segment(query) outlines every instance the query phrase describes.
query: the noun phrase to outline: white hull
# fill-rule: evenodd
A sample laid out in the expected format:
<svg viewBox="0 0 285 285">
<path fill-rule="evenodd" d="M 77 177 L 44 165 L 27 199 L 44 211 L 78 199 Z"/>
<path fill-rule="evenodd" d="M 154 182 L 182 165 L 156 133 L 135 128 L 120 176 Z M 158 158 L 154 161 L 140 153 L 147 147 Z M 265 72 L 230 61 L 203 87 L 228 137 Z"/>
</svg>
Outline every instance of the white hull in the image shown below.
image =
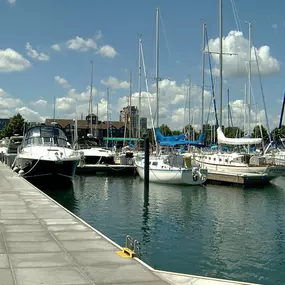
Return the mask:
<svg viewBox="0 0 285 285">
<path fill-rule="evenodd" d="M 267 180 L 270 181 L 280 176 L 284 176 L 285 174 L 285 166 L 278 165 L 270 166 L 266 165 L 256 166 L 252 166 L 244 164 L 245 165 L 230 164 L 231 163 L 226 164 L 210 163 L 203 158 L 203 156 L 195 155 L 192 158 L 195 162 L 201 165 L 201 167 L 206 168 L 209 172 L 210 173 L 211 171 L 221 173 L 241 174 L 246 175 L 257 175 L 255 174 L 265 175 Z"/>
<path fill-rule="evenodd" d="M 149 172 L 149 180 L 150 182 L 159 183 L 175 184 L 190 185 L 198 185 L 202 184 L 207 180 L 205 179 L 201 179 L 200 177 L 195 181 L 194 182 L 192 169 L 172 170 L 166 170 L 150 169 Z M 140 167 L 137 166 L 137 170 L 139 175 L 142 180 L 144 180 L 144 168 Z"/>
</svg>

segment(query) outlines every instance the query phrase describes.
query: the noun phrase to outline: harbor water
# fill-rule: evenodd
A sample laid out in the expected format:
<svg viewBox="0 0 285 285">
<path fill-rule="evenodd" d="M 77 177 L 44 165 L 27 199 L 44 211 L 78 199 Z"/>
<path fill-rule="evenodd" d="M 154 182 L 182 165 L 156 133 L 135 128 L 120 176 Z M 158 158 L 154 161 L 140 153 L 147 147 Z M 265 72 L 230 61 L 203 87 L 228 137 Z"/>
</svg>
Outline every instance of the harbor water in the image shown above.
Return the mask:
<svg viewBox="0 0 285 285">
<path fill-rule="evenodd" d="M 216 185 L 198 186 L 196 187 L 150 184 L 149 196 L 144 193 L 143 182 L 137 177 L 89 176 L 76 176 L 72 184 L 68 186 L 51 187 L 42 185 L 38 187 L 65 207 L 122 246 L 126 235 L 130 235 L 141 242 L 141 259 L 154 268 L 164 270 L 211 277 L 258 283 L 267 285 L 280 284 L 285 284 L 285 178 L 279 178 L 275 183 L 260 189 L 245 189 L 241 187 L 235 187 Z"/>
</svg>

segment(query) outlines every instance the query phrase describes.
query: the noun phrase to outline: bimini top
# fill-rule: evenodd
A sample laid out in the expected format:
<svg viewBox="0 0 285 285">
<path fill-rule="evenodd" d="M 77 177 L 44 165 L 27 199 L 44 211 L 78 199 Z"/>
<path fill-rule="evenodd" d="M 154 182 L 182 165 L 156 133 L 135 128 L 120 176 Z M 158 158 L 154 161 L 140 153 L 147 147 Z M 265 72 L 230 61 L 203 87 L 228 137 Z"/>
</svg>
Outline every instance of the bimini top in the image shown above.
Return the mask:
<svg viewBox="0 0 285 285">
<path fill-rule="evenodd" d="M 262 138 L 226 138 L 221 128 L 219 127 L 218 126 L 217 133 L 218 144 L 238 145 L 246 145 L 261 144 L 262 142 Z"/>
</svg>

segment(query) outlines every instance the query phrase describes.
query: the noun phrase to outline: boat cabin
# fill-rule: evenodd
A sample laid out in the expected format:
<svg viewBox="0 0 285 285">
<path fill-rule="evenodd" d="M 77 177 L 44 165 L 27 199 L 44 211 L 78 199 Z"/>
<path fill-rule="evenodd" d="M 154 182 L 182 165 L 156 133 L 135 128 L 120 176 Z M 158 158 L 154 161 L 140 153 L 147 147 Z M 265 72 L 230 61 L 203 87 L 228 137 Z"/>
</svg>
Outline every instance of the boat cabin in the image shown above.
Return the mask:
<svg viewBox="0 0 285 285">
<path fill-rule="evenodd" d="M 30 128 L 25 134 L 24 147 L 31 146 L 53 146 L 66 147 L 70 147 L 70 145 L 67 140 L 67 138 L 65 134 L 61 128 L 55 125 L 56 126 L 38 125 L 40 126 L 35 126 Z"/>
</svg>

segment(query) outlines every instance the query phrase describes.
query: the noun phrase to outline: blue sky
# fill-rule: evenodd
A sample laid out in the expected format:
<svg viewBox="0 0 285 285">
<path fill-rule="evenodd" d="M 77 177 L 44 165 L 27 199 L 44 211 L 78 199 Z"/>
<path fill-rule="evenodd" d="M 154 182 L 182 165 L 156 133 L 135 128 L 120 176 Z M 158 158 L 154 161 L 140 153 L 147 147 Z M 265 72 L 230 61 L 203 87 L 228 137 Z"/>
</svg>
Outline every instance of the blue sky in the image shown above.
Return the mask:
<svg viewBox="0 0 285 285">
<path fill-rule="evenodd" d="M 159 5 L 162 19 L 160 23 L 160 75 L 163 79 L 161 90 L 160 122 L 181 129 L 185 120 L 187 121 L 188 111 L 185 116 L 183 97 L 185 79 L 190 75 L 192 79 L 191 98 L 191 121 L 195 124 L 199 123 L 200 106 L 201 64 L 202 18 L 207 21 L 209 39 L 213 39 L 211 49 L 215 49 L 215 40 L 218 36 L 218 0 L 182 0 L 175 2 L 167 0 L 156 1 L 116 0 L 69 0 L 1 0 L 0 5 L 1 16 L 0 21 L 1 33 L 0 50 L 0 117 L 10 116 L 19 111 L 29 120 L 41 120 L 52 115 L 53 96 L 57 96 L 57 117 L 72 118 L 75 114 L 75 104 L 79 113 L 86 113 L 88 109 L 88 87 L 90 83 L 90 60 L 94 60 L 94 102 L 99 104 L 99 119 L 106 120 L 106 84 L 111 87 L 112 120 L 119 120 L 119 109 L 126 104 L 126 97 L 129 93 L 128 85 L 130 69 L 133 74 L 133 93 L 137 92 L 138 34 L 142 33 L 144 54 L 147 67 L 150 85 L 154 84 L 155 66 L 155 9 Z M 243 35 L 234 32 L 226 41 L 230 50 L 239 50 L 241 54 L 247 52 L 245 46 L 248 36 L 246 20 L 253 24 L 253 38 L 255 47 L 259 50 L 261 46 L 269 46 L 270 50 L 266 49 L 260 50 L 260 64 L 264 72 L 262 79 L 271 125 L 275 126 L 278 121 L 284 89 L 284 62 L 285 30 L 284 1 L 274 0 L 274 4 L 264 0 L 224 0 L 224 36 L 237 29 L 232 8 L 232 1 L 236 5 Z M 242 124 L 243 106 L 239 100 L 243 99 L 243 90 L 247 75 L 243 72 L 237 72 L 240 61 L 244 61 L 245 55 L 225 63 L 225 88 L 230 88 L 234 120 L 236 124 Z M 254 113 L 263 123 L 264 115 L 258 79 L 253 75 L 252 84 L 255 99 L 259 104 L 259 110 Z M 142 115 L 148 116 L 147 102 L 144 98 L 144 109 Z M 206 85 L 209 85 L 209 75 L 206 73 Z M 213 65 L 217 66 L 213 57 Z M 151 99 L 153 107 L 155 102 Z"/>
</svg>

